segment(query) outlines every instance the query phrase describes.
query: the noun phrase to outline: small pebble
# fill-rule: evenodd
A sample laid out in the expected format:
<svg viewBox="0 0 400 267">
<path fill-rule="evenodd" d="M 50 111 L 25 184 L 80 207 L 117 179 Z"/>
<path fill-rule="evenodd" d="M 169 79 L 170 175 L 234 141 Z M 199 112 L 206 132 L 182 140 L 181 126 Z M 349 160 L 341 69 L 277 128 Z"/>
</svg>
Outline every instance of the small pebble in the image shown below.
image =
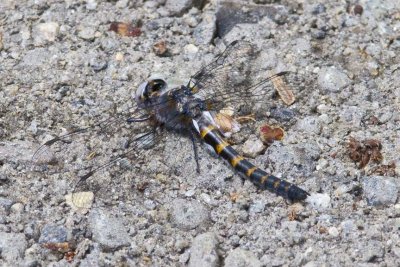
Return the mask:
<svg viewBox="0 0 400 267">
<path fill-rule="evenodd" d="M 325 67 L 320 70 L 318 76 L 318 82 L 319 86 L 327 92 L 334 92 L 332 93 L 338 92 L 342 89 L 350 84 L 350 80 L 346 74 L 337 68 L 333 66 L 331 67 Z"/>
<path fill-rule="evenodd" d="M 195 195 L 196 191 L 193 189 L 191 189 L 187 191 L 186 190 L 185 195 L 187 197 L 191 197 Z"/>
<path fill-rule="evenodd" d="M 365 111 L 359 107 L 355 106 L 350 106 L 348 107 L 342 107 L 342 110 L 339 115 L 341 120 L 346 123 L 353 126 L 360 126 L 363 118 L 365 114 Z"/>
<path fill-rule="evenodd" d="M 243 144 L 242 151 L 244 155 L 245 156 L 253 158 L 260 154 L 265 148 L 265 147 L 261 140 L 257 138 L 251 138 L 253 139 L 249 139 Z"/>
<path fill-rule="evenodd" d="M 357 228 L 353 220 L 351 219 L 343 221 L 340 225 L 342 230 L 342 233 L 345 235 L 351 235 L 351 234 L 356 232 L 357 230 Z"/>
<path fill-rule="evenodd" d="M 21 203 L 17 203 L 13 204 L 10 208 L 11 212 L 16 213 L 21 213 L 24 209 L 24 205 Z"/>
<path fill-rule="evenodd" d="M 0 52 L 2 50 L 4 46 L 3 41 L 3 35 L 1 31 L 0 34 Z"/>
<path fill-rule="evenodd" d="M 185 53 L 190 54 L 196 54 L 198 52 L 199 48 L 196 46 L 192 44 L 189 44 L 185 46 L 184 49 Z"/>
<path fill-rule="evenodd" d="M 315 15 L 316 15 L 326 12 L 326 6 L 324 4 L 320 3 L 316 4 L 312 9 L 312 14 Z"/>
<path fill-rule="evenodd" d="M 178 251 L 182 251 L 188 247 L 189 247 L 190 244 L 186 239 L 178 238 L 177 239 L 175 242 L 175 247 Z"/>
<path fill-rule="evenodd" d="M 270 110 L 271 115 L 270 116 L 280 121 L 289 121 L 295 117 L 296 116 L 296 112 L 294 110 L 286 108 L 274 108 Z"/>
<path fill-rule="evenodd" d="M 330 207 L 330 203 L 331 199 L 329 195 L 328 194 L 324 194 L 316 193 L 315 194 L 311 194 L 306 200 L 311 206 L 313 208 L 320 211 L 324 210 Z"/>
<path fill-rule="evenodd" d="M 296 125 L 296 128 L 299 130 L 309 134 L 319 134 L 321 130 L 321 124 L 318 118 L 319 117 L 309 116 L 299 120 Z"/>
<path fill-rule="evenodd" d="M 249 210 L 250 215 L 252 212 L 253 214 L 256 213 L 260 213 L 264 211 L 266 203 L 265 205 L 264 201 L 260 200 L 256 200 L 250 205 Z"/>
<path fill-rule="evenodd" d="M 44 45 L 48 42 L 54 42 L 56 39 L 59 32 L 60 27 L 58 23 L 54 22 L 48 22 L 46 23 L 41 23 L 35 26 L 34 25 L 33 33 L 34 43 L 38 46 Z"/>
<path fill-rule="evenodd" d="M 83 26 L 78 29 L 78 36 L 84 40 L 91 41 L 93 41 L 95 38 L 96 29 L 92 27 L 83 27 Z"/>
<path fill-rule="evenodd" d="M 339 232 L 337 228 L 335 227 L 329 227 L 328 230 L 328 234 L 334 237 L 337 237 L 339 234 Z"/>
<path fill-rule="evenodd" d="M 117 52 L 115 55 L 115 60 L 118 61 L 122 61 L 124 58 L 124 54 L 120 52 Z"/>
<path fill-rule="evenodd" d="M 357 4 L 356 4 L 353 9 L 354 14 L 357 15 L 362 15 L 363 11 L 363 7 L 361 5 Z"/>
<path fill-rule="evenodd" d="M 91 58 L 89 64 L 95 72 L 98 72 L 103 70 L 107 68 L 108 64 L 107 61 L 103 60 L 99 58 L 95 57 L 96 58 Z"/>
<path fill-rule="evenodd" d="M 321 30 L 312 30 L 311 32 L 311 36 L 315 39 L 320 40 L 325 38 L 326 34 L 326 32 Z"/>
<path fill-rule="evenodd" d="M 95 10 L 97 8 L 97 4 L 98 5 L 96 0 L 87 0 L 86 3 L 86 9 L 91 10 Z"/>
</svg>

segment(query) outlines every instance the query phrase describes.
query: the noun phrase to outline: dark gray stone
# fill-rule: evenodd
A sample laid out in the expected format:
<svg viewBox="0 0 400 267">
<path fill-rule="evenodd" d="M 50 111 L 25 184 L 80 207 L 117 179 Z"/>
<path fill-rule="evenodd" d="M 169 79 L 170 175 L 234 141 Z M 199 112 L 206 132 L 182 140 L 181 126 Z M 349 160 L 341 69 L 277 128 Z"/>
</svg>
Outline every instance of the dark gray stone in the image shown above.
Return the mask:
<svg viewBox="0 0 400 267">
<path fill-rule="evenodd" d="M 66 242 L 67 240 L 67 231 L 65 227 L 57 225 L 50 224 L 46 224 L 41 230 L 41 234 L 39 239 L 39 243 L 43 244 L 44 243 L 57 243 Z"/>
<path fill-rule="evenodd" d="M 25 234 L 27 238 L 32 238 L 36 240 L 39 238 L 40 234 L 39 228 L 35 222 L 31 222 L 27 224 L 24 229 L 24 234 Z"/>
<path fill-rule="evenodd" d="M 7 175 L 3 173 L 1 173 L 0 176 L 0 185 L 3 185 L 9 182 L 9 179 Z M 0 139 L 1 137 L 1 132 L 0 134 Z"/>
<path fill-rule="evenodd" d="M 392 177 L 380 176 L 372 176 L 370 177 L 364 177 L 362 180 L 363 185 L 364 195 L 369 205 L 374 206 L 384 206 L 396 203 L 398 195 L 398 189 L 395 180 L 396 179 Z"/>
<path fill-rule="evenodd" d="M 92 69 L 96 72 L 98 72 L 107 68 L 108 64 L 107 61 L 101 59 L 97 57 L 91 58 L 89 63 Z"/>
<path fill-rule="evenodd" d="M 274 108 L 270 110 L 271 114 L 271 117 L 276 119 L 280 121 L 289 121 L 295 117 L 296 115 L 296 111 L 286 108 Z"/>
<path fill-rule="evenodd" d="M 317 40 L 324 39 L 326 35 L 326 32 L 318 29 L 319 30 L 312 30 L 311 32 L 311 36 L 315 39 L 319 39 Z"/>
</svg>

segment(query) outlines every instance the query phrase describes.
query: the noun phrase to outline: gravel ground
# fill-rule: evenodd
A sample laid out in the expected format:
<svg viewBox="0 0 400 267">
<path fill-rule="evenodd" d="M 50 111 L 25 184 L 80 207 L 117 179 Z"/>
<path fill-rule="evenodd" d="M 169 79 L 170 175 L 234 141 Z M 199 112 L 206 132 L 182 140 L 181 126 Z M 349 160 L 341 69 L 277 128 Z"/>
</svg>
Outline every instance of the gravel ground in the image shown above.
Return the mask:
<svg viewBox="0 0 400 267">
<path fill-rule="evenodd" d="M 400 266 L 400 206 L 398 202 L 400 156 L 400 2 L 387 0 L 329 1 L 283 1 L 258 0 L 234 3 L 196 0 L 120 1 L 80 0 L 1 0 L 0 8 L 0 266 L 115 266 Z M 312 193 L 305 203 L 290 203 L 268 192 L 261 191 L 235 174 L 222 160 L 212 156 L 204 147 L 199 150 L 201 173 L 196 173 L 190 141 L 173 134 L 144 152 L 140 160 L 127 160 L 98 172 L 88 184 L 87 192 L 70 195 L 79 172 L 89 165 L 104 163 L 128 143 L 132 128 L 143 126 L 123 126 L 120 119 L 103 128 L 74 137 L 73 142 L 57 145 L 58 157 L 47 159 L 45 166 L 32 166 L 31 157 L 40 144 L 76 126 L 83 127 L 110 118 L 123 118 L 131 104 L 131 95 L 140 83 L 156 72 L 177 82 L 184 81 L 231 41 L 243 38 L 261 48 L 261 64 L 271 69 L 292 71 L 302 78 L 301 86 L 293 86 L 296 102 L 288 107 L 274 94 L 257 121 L 233 137 L 238 151 L 254 148 L 257 152 L 253 161 L 278 176 L 284 177 Z M 261 144 L 254 127 L 266 123 L 283 127 L 287 133 L 282 141 L 273 143 L 266 150 L 250 144 Z M 125 28 L 112 22 L 124 22 L 132 26 Z M 85 160 L 93 150 L 97 153 L 92 160 Z M 76 209 L 77 199 L 84 208 Z"/>
</svg>

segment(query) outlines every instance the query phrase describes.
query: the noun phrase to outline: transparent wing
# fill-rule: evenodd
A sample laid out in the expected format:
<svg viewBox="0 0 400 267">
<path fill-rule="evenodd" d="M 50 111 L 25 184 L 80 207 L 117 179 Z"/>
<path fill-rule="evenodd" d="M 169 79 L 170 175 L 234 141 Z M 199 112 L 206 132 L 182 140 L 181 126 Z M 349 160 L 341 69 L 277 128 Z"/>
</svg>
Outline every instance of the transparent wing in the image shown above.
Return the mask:
<svg viewBox="0 0 400 267">
<path fill-rule="evenodd" d="M 88 149 L 87 153 L 86 158 L 91 159 L 95 157 L 98 149 L 97 150 L 96 140 L 106 140 L 117 134 L 114 133 L 122 133 L 124 128 L 125 132 L 125 136 L 130 136 L 132 133 L 137 132 L 138 128 L 143 126 L 138 124 L 149 119 L 148 115 L 139 109 L 135 109 L 134 111 L 129 111 L 119 116 L 114 116 L 110 118 L 103 119 L 89 126 L 70 129 L 65 133 L 55 137 L 47 141 L 36 150 L 32 157 L 32 164 L 33 170 L 40 170 L 39 166 L 63 164 L 68 162 L 66 151 L 75 146 L 74 143 L 82 143 L 78 146 Z M 77 159 L 77 154 L 71 157 Z M 134 122 L 129 124 L 128 121 Z"/>
<path fill-rule="evenodd" d="M 112 156 L 103 157 L 103 159 L 100 163 L 92 164 L 88 167 L 77 172 L 78 180 L 75 180 L 72 190 L 72 201 L 77 208 L 82 201 L 79 192 L 94 192 L 96 199 L 102 199 L 96 203 L 102 203 L 103 205 L 108 204 L 115 204 L 122 200 L 121 197 L 126 197 L 132 193 L 132 188 L 136 183 L 136 179 L 139 174 L 144 158 L 144 154 L 151 153 L 150 147 L 159 142 L 162 137 L 155 129 L 145 133 L 139 134 L 130 140 L 130 144 L 128 148 L 113 153 Z M 123 177 L 128 178 L 126 182 Z"/>
<path fill-rule="evenodd" d="M 255 46 L 246 41 L 235 41 L 226 47 L 224 52 L 216 56 L 212 62 L 204 67 L 192 76 L 188 85 L 196 95 L 205 100 L 207 105 L 208 110 L 218 111 L 224 107 L 236 107 L 241 106 L 252 107 L 255 102 L 267 101 L 268 96 L 274 93 L 273 79 L 285 79 L 284 83 L 290 83 L 295 78 L 295 74 L 290 72 L 281 72 L 273 74 L 272 70 L 268 71 L 264 69 L 259 59 L 259 52 Z"/>
<path fill-rule="evenodd" d="M 94 192 L 100 191 L 94 184 L 100 185 L 103 177 L 108 175 L 103 174 L 113 166 L 120 165 L 122 169 L 135 168 L 140 159 L 149 147 L 157 143 L 162 137 L 160 133 L 151 122 L 149 115 L 139 109 L 133 110 L 127 110 L 118 116 L 113 114 L 110 118 L 104 119 L 90 126 L 72 129 L 67 133 L 57 136 L 46 142 L 38 148 L 32 157 L 32 170 L 46 175 L 57 174 L 61 175 L 64 180 L 69 181 L 73 185 L 77 185 L 70 188 L 74 191 L 81 191 L 85 188 Z"/>
</svg>

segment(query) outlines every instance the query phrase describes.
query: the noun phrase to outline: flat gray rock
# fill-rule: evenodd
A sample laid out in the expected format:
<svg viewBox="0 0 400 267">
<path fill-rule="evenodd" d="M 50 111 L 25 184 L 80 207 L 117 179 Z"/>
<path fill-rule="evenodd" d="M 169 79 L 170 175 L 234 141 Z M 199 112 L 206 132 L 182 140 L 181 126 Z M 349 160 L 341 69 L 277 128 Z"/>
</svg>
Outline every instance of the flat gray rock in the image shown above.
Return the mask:
<svg viewBox="0 0 400 267">
<path fill-rule="evenodd" d="M 214 267 L 219 266 L 219 258 L 217 250 L 218 241 L 214 233 L 209 232 L 197 236 L 193 241 L 190 249 L 191 253 L 190 254 L 190 258 L 188 266 L 191 267 L 203 266 L 204 267 Z"/>
<path fill-rule="evenodd" d="M 171 217 L 172 221 L 178 228 L 183 229 L 193 229 L 199 226 L 204 225 L 209 221 L 209 211 L 204 205 L 199 202 L 194 200 L 176 199 L 172 203 Z"/>
<path fill-rule="evenodd" d="M 93 235 L 93 240 L 97 242 L 102 246 L 104 250 L 113 251 L 125 246 L 129 245 L 130 241 L 127 230 L 120 219 L 114 217 L 103 210 L 93 210 L 89 216 L 89 225 Z"/>
</svg>

